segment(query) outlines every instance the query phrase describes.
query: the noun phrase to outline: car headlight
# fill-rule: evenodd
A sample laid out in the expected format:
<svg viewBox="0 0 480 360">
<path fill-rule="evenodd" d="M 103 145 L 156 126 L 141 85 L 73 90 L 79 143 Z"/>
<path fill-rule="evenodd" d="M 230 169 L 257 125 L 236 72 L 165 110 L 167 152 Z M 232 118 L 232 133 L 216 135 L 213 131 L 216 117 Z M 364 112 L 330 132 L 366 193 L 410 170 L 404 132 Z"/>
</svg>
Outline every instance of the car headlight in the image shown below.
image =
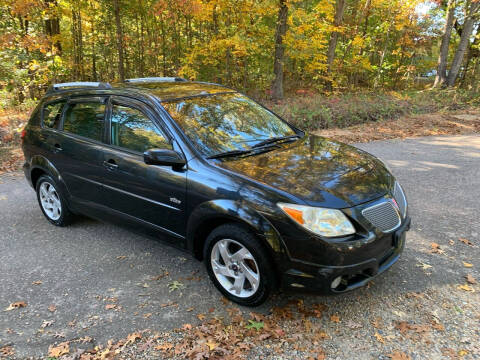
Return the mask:
<svg viewBox="0 0 480 360">
<path fill-rule="evenodd" d="M 341 210 L 315 207 L 284 203 L 278 203 L 277 205 L 293 220 L 300 225 L 313 233 L 326 237 L 334 237 L 350 235 L 355 233 L 355 229 L 351 223 Z"/>
</svg>

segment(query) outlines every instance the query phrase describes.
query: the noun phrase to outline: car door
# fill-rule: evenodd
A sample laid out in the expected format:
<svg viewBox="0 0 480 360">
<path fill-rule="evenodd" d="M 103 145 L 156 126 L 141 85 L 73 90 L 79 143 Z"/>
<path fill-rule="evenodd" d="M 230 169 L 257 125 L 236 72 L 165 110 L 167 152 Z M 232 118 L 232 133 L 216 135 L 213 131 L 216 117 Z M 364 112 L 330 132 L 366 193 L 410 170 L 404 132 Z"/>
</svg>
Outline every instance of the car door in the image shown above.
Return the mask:
<svg viewBox="0 0 480 360">
<path fill-rule="evenodd" d="M 77 204 L 94 205 L 99 197 L 103 172 L 102 161 L 102 156 L 105 145 L 105 125 L 106 103 L 107 97 L 79 97 L 69 99 L 63 112 L 59 136 L 55 137 L 55 142 L 52 147 L 56 153 L 55 162 L 66 184 L 72 198 Z"/>
<path fill-rule="evenodd" d="M 112 97 L 109 109 L 109 132 L 108 137 L 110 145 L 103 155 L 104 174 L 103 179 L 102 202 L 112 209 L 176 237 L 183 238 L 185 234 L 185 223 L 186 169 L 174 169 L 170 166 L 147 165 L 144 161 L 143 153 L 149 149 L 173 149 L 176 145 L 166 134 L 162 129 L 162 121 L 155 111 L 142 102 L 122 97 Z"/>
</svg>

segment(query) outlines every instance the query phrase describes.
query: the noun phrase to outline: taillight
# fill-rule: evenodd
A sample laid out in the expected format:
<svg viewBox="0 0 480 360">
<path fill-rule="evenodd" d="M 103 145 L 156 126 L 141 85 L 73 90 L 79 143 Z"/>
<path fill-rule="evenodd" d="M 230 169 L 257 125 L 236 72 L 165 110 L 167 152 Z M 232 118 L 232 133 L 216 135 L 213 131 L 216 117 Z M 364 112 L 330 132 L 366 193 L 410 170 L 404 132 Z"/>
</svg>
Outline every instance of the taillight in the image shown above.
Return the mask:
<svg viewBox="0 0 480 360">
<path fill-rule="evenodd" d="M 21 139 L 23 140 L 25 138 L 26 134 L 26 128 L 24 128 L 21 132 Z"/>
</svg>

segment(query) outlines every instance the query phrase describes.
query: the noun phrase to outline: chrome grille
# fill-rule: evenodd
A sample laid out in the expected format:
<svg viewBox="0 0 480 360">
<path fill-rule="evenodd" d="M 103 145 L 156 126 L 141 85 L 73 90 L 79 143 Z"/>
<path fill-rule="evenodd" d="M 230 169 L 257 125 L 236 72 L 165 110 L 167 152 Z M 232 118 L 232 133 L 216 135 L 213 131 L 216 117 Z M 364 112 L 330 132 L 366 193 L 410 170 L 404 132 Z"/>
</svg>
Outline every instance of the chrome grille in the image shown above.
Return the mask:
<svg viewBox="0 0 480 360">
<path fill-rule="evenodd" d="M 406 215 L 407 203 L 406 198 L 403 191 L 402 187 L 400 186 L 398 182 L 395 183 L 394 193 L 394 197 L 398 205 L 401 214 L 404 219 Z"/>
<path fill-rule="evenodd" d="M 392 231 L 398 227 L 401 223 L 401 219 L 399 214 L 391 200 L 387 200 L 383 202 L 362 210 L 362 215 L 375 227 L 379 229 L 383 232 L 388 232 Z"/>
</svg>

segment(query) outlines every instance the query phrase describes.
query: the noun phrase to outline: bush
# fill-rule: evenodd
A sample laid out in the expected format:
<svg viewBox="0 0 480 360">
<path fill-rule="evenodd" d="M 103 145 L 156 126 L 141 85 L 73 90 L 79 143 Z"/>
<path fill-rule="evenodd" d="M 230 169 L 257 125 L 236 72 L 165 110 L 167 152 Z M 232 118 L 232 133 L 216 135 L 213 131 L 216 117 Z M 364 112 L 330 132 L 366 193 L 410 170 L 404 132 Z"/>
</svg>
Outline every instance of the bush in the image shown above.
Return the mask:
<svg viewBox="0 0 480 360">
<path fill-rule="evenodd" d="M 458 89 L 453 90 L 416 91 L 398 93 L 394 92 L 380 94 L 374 93 L 353 93 L 329 97 L 319 94 L 292 97 L 278 103 L 265 102 L 267 106 L 299 128 L 311 130 L 334 128 L 342 128 L 367 122 L 394 119 L 407 114 L 418 114 L 442 111 L 453 111 L 480 105 L 480 93 Z"/>
</svg>

